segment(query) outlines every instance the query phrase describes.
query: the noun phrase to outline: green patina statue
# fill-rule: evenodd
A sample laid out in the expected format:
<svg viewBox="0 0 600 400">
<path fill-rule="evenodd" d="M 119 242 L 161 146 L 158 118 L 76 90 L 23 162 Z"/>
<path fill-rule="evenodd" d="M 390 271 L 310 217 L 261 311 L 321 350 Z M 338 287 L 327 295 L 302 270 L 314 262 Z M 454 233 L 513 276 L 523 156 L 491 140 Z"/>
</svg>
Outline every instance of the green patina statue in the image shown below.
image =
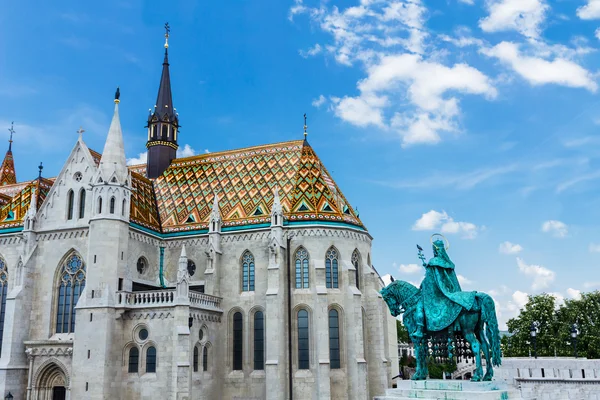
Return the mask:
<svg viewBox="0 0 600 400">
<path fill-rule="evenodd" d="M 476 369 L 472 377 L 472 381 L 491 380 L 493 376 L 493 366 L 501 365 L 500 339 L 494 301 L 489 295 L 479 292 L 466 292 L 462 291 L 454 270 L 455 266 L 447 254 L 447 246 L 440 234 L 432 235 L 434 257 L 426 263 L 421 247 L 417 245 L 420 258 L 426 270 L 425 276 L 419 289 L 407 282 L 393 279 L 389 285 L 382 289 L 381 293 L 393 316 L 403 315 L 403 320 L 415 348 L 417 367 L 412 379 L 422 380 L 428 377 L 427 360 L 429 348 L 425 338 L 432 333 L 445 335 L 449 344 L 453 341 L 455 333 L 460 332 L 469 343 L 476 360 Z M 484 376 L 481 361 L 481 351 L 486 359 L 486 372 Z M 453 356 L 451 344 L 449 348 L 449 358 Z M 440 239 L 433 240 L 438 235 Z"/>
</svg>

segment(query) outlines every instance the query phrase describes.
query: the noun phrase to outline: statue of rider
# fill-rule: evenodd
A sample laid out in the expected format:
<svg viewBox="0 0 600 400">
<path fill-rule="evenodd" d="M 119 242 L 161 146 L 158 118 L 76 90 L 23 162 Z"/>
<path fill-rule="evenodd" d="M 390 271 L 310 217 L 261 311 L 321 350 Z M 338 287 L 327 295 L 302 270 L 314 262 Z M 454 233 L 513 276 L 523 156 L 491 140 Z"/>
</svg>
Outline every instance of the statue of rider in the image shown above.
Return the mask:
<svg viewBox="0 0 600 400">
<path fill-rule="evenodd" d="M 433 240 L 435 236 L 443 236 L 436 234 L 432 236 L 432 242 L 434 257 L 425 264 L 425 258 L 419 245 L 419 257 L 426 269 L 426 273 L 420 287 L 422 296 L 417 305 L 415 313 L 416 330 L 411 335 L 422 339 L 425 326 L 429 332 L 439 331 L 449 326 L 451 322 L 455 321 L 462 309 L 471 310 L 475 302 L 475 292 L 463 292 L 461 288 L 454 270 L 455 266 L 448 256 L 446 244 L 442 239 Z"/>
</svg>

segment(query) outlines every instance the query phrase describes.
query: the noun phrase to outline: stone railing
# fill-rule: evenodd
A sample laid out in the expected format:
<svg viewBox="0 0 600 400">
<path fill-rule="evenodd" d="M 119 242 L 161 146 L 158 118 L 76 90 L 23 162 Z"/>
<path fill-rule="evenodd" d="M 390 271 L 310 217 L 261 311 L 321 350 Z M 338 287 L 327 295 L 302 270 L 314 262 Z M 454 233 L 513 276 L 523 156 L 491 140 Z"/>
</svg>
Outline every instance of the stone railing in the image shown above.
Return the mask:
<svg viewBox="0 0 600 400">
<path fill-rule="evenodd" d="M 170 306 L 175 303 L 175 290 L 162 290 L 160 291 L 125 292 L 117 292 L 117 303 L 124 307 L 129 307 L 144 308 L 151 307 Z"/>
<path fill-rule="evenodd" d="M 116 298 L 118 306 L 125 308 L 143 308 L 166 307 L 171 307 L 177 305 L 177 297 L 175 288 L 166 290 L 131 292 L 117 291 Z M 221 298 L 203 293 L 190 292 L 188 298 L 190 307 L 217 311 L 221 311 Z"/>
<path fill-rule="evenodd" d="M 191 307 L 212 308 L 220 310 L 221 308 L 221 298 L 215 296 L 204 294 L 205 293 L 190 292 L 189 295 L 190 305 Z"/>
</svg>

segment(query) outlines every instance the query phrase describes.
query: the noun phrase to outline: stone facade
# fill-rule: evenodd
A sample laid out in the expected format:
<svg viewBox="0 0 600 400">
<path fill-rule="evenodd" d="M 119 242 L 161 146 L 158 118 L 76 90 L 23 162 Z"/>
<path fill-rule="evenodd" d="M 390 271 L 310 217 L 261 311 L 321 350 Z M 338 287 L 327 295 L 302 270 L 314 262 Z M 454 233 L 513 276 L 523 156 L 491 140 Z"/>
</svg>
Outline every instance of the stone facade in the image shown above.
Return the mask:
<svg viewBox="0 0 600 400">
<path fill-rule="evenodd" d="M 130 223 L 131 173 L 126 170 L 117 110 L 102 157 L 118 161 L 99 162 L 80 137 L 41 205 L 32 204 L 21 229 L 0 230 L 0 256 L 8 270 L 8 287 L 0 362 L 0 396 L 11 392 L 15 399 L 216 399 L 291 399 L 368 399 L 383 393 L 399 370 L 395 322 L 378 292 L 384 285 L 371 263 L 371 237 L 366 230 L 340 224 L 288 224 L 274 203 L 270 226 L 222 230 L 218 205 L 212 212 L 207 234 L 159 235 Z M 308 369 L 299 369 L 299 339 L 298 311 L 308 311 Z M 339 318 L 339 368 L 331 368 L 329 310 L 335 310 Z M 295 253 L 301 247 L 308 253 L 308 287 L 295 289 Z M 256 348 L 255 318 L 257 311 L 264 315 L 264 364 L 255 369 Z M 339 288 L 326 288 L 326 255 L 329 249 L 337 251 Z M 254 289 L 243 290 L 242 255 L 249 250 L 254 259 Z M 241 313 L 241 369 L 234 368 L 234 314 Z M 62 306 L 73 302 L 76 313 Z M 188 268 L 191 260 L 196 269 Z"/>
</svg>

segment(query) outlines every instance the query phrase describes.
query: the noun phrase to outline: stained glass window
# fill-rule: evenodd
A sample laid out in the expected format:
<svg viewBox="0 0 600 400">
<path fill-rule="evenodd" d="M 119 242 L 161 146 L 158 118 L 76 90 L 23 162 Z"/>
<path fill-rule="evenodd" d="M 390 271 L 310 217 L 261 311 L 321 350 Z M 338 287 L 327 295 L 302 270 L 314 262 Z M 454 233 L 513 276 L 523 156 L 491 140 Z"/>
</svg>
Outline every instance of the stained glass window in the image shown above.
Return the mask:
<svg viewBox="0 0 600 400">
<path fill-rule="evenodd" d="M 155 373 L 156 371 L 156 348 L 154 347 L 149 347 L 146 353 L 146 372 L 149 373 Z"/>
<path fill-rule="evenodd" d="M 206 346 L 204 346 L 203 351 L 203 362 L 202 360 L 203 366 L 203 371 L 207 371 L 208 369 L 208 347 Z"/>
<path fill-rule="evenodd" d="M 85 287 L 86 275 L 85 265 L 80 256 L 76 254 L 71 254 L 61 267 L 57 289 L 58 291 L 56 321 L 56 333 L 70 333 L 74 332 L 75 326 L 75 307 L 81 293 Z"/>
<path fill-rule="evenodd" d="M 79 218 L 84 218 L 85 214 L 85 206 L 86 192 L 84 188 L 81 188 L 79 194 Z"/>
<path fill-rule="evenodd" d="M 245 251 L 242 256 L 242 291 L 255 291 L 255 266 L 254 257 L 250 251 Z"/>
<path fill-rule="evenodd" d="M 340 348 L 339 325 L 339 320 L 338 311 L 332 308 L 329 312 L 329 342 L 330 364 L 330 369 L 339 369 L 341 364 L 340 359 Z"/>
<path fill-rule="evenodd" d="M 233 317 L 233 370 L 242 370 L 243 348 L 243 318 L 241 312 L 236 312 Z"/>
<path fill-rule="evenodd" d="M 352 255 L 351 261 L 353 266 L 355 267 L 355 278 L 356 288 L 360 288 L 359 284 L 360 272 L 360 256 L 359 251 L 355 249 Z"/>
<path fill-rule="evenodd" d="M 2 351 L 3 337 L 5 315 L 6 301 L 8 289 L 8 272 L 6 263 L 4 259 L 0 258 L 0 356 Z"/>
<path fill-rule="evenodd" d="M 67 213 L 67 219 L 69 220 L 73 219 L 74 198 L 74 192 L 71 190 L 70 189 L 67 195 L 68 204 Z"/>
<path fill-rule="evenodd" d="M 264 370 L 264 315 L 262 311 L 257 311 L 254 315 L 254 370 Z"/>
<path fill-rule="evenodd" d="M 114 214 L 115 212 L 115 198 L 113 197 L 111 197 L 109 206 L 109 210 L 110 214 Z"/>
<path fill-rule="evenodd" d="M 338 271 L 338 254 L 335 248 L 331 247 L 327 252 L 325 261 L 326 271 L 326 288 L 339 288 Z"/>
<path fill-rule="evenodd" d="M 129 354 L 128 367 L 128 372 L 131 373 L 137 373 L 138 371 L 139 359 L 139 349 L 136 347 L 132 347 L 130 350 Z"/>
<path fill-rule="evenodd" d="M 298 369 L 310 369 L 309 354 L 309 327 L 308 312 L 305 310 L 299 310 L 297 316 L 298 342 Z"/>
<path fill-rule="evenodd" d="M 199 354 L 198 346 L 196 346 L 194 347 L 193 358 L 193 370 L 194 372 L 198 372 Z"/>
<path fill-rule="evenodd" d="M 295 281 L 295 288 L 309 288 L 309 257 L 308 253 L 304 247 L 299 247 L 295 254 L 295 274 L 296 272 Z"/>
</svg>

